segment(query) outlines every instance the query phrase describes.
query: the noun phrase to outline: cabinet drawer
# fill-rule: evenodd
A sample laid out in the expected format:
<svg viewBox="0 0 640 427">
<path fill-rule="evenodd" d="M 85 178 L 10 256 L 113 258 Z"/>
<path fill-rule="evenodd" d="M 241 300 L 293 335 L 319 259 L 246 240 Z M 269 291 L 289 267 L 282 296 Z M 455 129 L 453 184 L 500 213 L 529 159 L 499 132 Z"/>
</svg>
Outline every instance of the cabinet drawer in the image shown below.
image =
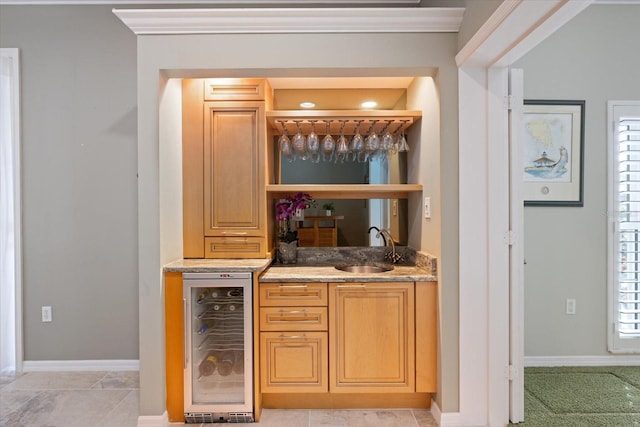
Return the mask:
<svg viewBox="0 0 640 427">
<path fill-rule="evenodd" d="M 205 80 L 204 93 L 204 99 L 208 101 L 213 100 L 235 101 L 242 100 L 266 100 L 266 81 L 263 79 L 250 78 L 242 79 L 234 79 L 226 78 L 220 79 L 214 78 Z"/>
<path fill-rule="evenodd" d="M 205 240 L 205 258 L 264 258 L 266 251 L 265 239 L 260 237 L 207 237 Z"/>
<path fill-rule="evenodd" d="M 306 330 L 313 331 L 326 331 L 328 326 L 327 311 L 327 307 L 264 307 L 260 309 L 260 329 L 263 331 L 302 331 Z"/>
<path fill-rule="evenodd" d="M 296 333 L 274 332 L 261 332 L 260 336 L 261 358 L 260 363 L 261 389 L 262 393 L 319 393 L 328 391 L 328 343 L 327 332 L 302 332 Z"/>
<path fill-rule="evenodd" d="M 260 306 L 285 306 L 289 307 L 294 306 L 327 306 L 327 283 L 302 283 L 291 282 L 287 283 L 266 283 L 260 284 Z"/>
</svg>

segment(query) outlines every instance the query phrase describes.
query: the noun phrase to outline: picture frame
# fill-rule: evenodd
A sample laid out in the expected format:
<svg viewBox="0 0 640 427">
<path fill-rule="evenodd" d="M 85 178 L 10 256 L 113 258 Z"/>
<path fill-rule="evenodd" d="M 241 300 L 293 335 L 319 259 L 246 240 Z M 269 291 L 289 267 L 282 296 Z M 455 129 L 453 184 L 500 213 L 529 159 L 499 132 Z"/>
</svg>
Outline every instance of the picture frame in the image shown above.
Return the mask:
<svg viewBox="0 0 640 427">
<path fill-rule="evenodd" d="M 584 129 L 585 100 L 524 100 L 523 134 L 523 193 L 525 206 L 564 206 L 583 207 Z"/>
</svg>

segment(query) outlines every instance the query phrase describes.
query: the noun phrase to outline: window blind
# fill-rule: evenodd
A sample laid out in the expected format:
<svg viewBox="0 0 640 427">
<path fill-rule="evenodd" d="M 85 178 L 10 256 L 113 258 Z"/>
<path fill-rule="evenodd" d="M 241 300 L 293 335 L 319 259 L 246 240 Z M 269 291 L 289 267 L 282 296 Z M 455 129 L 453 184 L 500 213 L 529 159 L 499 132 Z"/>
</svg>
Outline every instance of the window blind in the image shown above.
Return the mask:
<svg viewBox="0 0 640 427">
<path fill-rule="evenodd" d="M 622 116 L 617 119 L 617 139 L 618 165 L 616 173 L 618 192 L 617 196 L 618 204 L 618 211 L 617 228 L 618 232 L 617 274 L 616 288 L 614 292 L 614 310 L 615 330 L 618 340 L 635 339 L 640 338 L 640 115 L 636 117 L 628 117 Z"/>
</svg>

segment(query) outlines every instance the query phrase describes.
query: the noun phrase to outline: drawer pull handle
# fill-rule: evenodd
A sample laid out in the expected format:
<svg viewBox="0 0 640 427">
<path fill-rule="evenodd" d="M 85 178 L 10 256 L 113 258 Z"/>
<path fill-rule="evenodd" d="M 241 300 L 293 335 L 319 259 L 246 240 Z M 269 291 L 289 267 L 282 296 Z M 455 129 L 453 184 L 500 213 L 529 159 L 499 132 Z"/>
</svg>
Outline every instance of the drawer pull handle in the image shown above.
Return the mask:
<svg viewBox="0 0 640 427">
<path fill-rule="evenodd" d="M 296 285 L 290 285 L 282 284 L 278 286 L 282 289 L 285 289 L 290 288 L 288 289 L 301 288 L 306 289 L 308 286 L 306 284 Z"/>
<path fill-rule="evenodd" d="M 280 334 L 279 338 L 282 339 L 305 339 L 306 341 L 307 337 L 306 334 L 300 335 L 290 335 Z"/>
<path fill-rule="evenodd" d="M 286 311 L 282 309 L 278 312 L 282 315 L 293 314 L 305 314 L 306 316 L 307 312 L 306 309 L 300 310 L 294 310 Z"/>
<path fill-rule="evenodd" d="M 224 231 L 220 234 L 225 235 L 242 236 L 248 235 L 247 234 L 247 232 L 234 232 Z"/>
<path fill-rule="evenodd" d="M 354 284 L 344 285 L 340 284 L 336 286 L 338 287 L 336 288 L 345 289 L 365 289 L 367 285 L 363 284 Z"/>
</svg>

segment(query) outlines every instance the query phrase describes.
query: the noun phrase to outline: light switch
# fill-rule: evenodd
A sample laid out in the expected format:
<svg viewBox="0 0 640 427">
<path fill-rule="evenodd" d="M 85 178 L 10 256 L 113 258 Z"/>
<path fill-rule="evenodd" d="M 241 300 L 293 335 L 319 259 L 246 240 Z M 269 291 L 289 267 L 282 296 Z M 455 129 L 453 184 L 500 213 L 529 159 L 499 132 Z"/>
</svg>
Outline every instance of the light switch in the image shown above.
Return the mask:
<svg viewBox="0 0 640 427">
<path fill-rule="evenodd" d="M 567 299 L 566 302 L 566 314 L 571 315 L 575 315 L 576 313 L 576 300 L 574 299 Z"/>
<path fill-rule="evenodd" d="M 424 201 L 424 205 L 425 219 L 430 219 L 431 217 L 431 202 L 430 197 L 425 197 Z"/>
</svg>

